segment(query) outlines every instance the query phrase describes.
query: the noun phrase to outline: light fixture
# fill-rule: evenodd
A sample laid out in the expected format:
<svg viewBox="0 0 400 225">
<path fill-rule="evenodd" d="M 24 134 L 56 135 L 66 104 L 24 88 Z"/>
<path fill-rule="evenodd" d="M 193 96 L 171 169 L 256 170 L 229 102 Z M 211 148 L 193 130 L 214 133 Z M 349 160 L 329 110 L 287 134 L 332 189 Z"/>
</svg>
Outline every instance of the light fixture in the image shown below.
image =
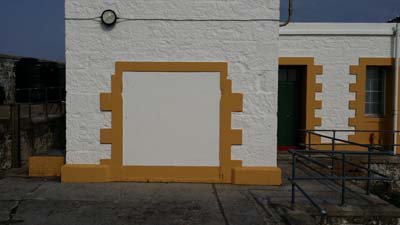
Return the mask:
<svg viewBox="0 0 400 225">
<path fill-rule="evenodd" d="M 104 25 L 108 26 L 112 26 L 116 23 L 117 19 L 117 15 L 116 14 L 113 10 L 108 9 L 104 11 L 103 12 L 101 16 L 101 20 Z"/>
</svg>

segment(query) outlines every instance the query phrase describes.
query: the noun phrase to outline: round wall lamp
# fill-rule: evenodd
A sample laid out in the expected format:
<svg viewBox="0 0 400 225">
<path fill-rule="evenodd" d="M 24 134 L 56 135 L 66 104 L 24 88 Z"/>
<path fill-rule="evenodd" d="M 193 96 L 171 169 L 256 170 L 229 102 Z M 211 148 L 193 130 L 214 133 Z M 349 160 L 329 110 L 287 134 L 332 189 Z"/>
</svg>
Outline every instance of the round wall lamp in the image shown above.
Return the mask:
<svg viewBox="0 0 400 225">
<path fill-rule="evenodd" d="M 115 12 L 112 10 L 108 9 L 104 11 L 103 12 L 101 16 L 101 21 L 103 24 L 107 26 L 111 26 L 115 25 L 115 24 L 117 20 L 117 16 Z"/>
</svg>

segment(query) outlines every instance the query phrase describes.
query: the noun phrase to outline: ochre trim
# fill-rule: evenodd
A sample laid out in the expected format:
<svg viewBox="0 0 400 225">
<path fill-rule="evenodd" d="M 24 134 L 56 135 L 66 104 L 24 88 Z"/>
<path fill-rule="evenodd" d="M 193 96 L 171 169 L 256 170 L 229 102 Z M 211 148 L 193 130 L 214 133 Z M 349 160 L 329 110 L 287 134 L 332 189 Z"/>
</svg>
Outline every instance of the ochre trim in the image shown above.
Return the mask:
<svg viewBox="0 0 400 225">
<path fill-rule="evenodd" d="M 61 181 L 64 182 L 106 182 L 110 181 L 110 176 L 109 171 L 110 173 L 110 166 L 106 165 L 102 165 L 80 164 L 67 164 L 62 167 L 61 172 Z"/>
<path fill-rule="evenodd" d="M 180 166 L 123 166 L 122 171 L 122 180 L 125 181 L 157 182 L 198 182 L 215 183 L 220 182 L 220 167 L 202 167 Z"/>
<path fill-rule="evenodd" d="M 105 111 L 111 111 L 112 109 L 112 95 L 109 93 L 100 93 L 100 110 Z"/>
<path fill-rule="evenodd" d="M 100 143 L 103 144 L 112 144 L 112 129 L 108 128 L 105 128 L 100 130 Z"/>
<path fill-rule="evenodd" d="M 281 178 L 282 174 L 281 173 L 281 169 L 277 167 L 246 167 L 242 168 L 238 167 L 233 170 L 233 183 L 235 184 L 252 185 L 281 185 L 282 181 Z"/>
<path fill-rule="evenodd" d="M 393 73 L 386 77 L 386 100 L 385 113 L 384 117 L 380 118 L 369 117 L 365 115 L 365 92 L 366 74 L 367 66 L 385 66 L 393 68 L 394 62 L 394 58 L 359 58 L 359 65 L 351 65 L 349 69 L 349 73 L 356 76 L 356 82 L 349 84 L 349 92 L 354 93 L 355 95 L 355 100 L 349 100 L 349 109 L 355 110 L 355 117 L 349 118 L 348 123 L 350 127 L 354 127 L 355 130 L 392 130 L 393 112 L 393 106 L 394 86 L 393 88 L 394 78 Z M 386 135 L 384 135 L 377 133 L 370 133 L 357 133 L 348 136 L 349 141 L 360 143 L 369 144 L 371 140 L 377 145 L 379 142 L 388 144 L 391 142 L 391 138 Z M 365 148 L 360 149 L 353 146 L 350 150 L 365 150 Z M 398 144 L 400 140 L 398 134 L 397 136 Z M 398 155 L 399 151 L 397 151 Z"/>
<path fill-rule="evenodd" d="M 240 129 L 234 129 L 230 131 L 230 141 L 231 145 L 242 145 L 242 130 Z"/>
<path fill-rule="evenodd" d="M 111 163 L 111 160 L 109 159 L 101 159 L 100 161 L 100 165 L 108 165 L 108 167 Z"/>
<path fill-rule="evenodd" d="M 321 118 L 315 116 L 315 110 L 322 108 L 322 101 L 316 99 L 316 93 L 322 92 L 323 87 L 321 83 L 317 83 L 317 75 L 323 75 L 323 67 L 320 65 L 314 65 L 314 57 L 279 57 L 279 66 L 305 66 L 306 68 L 306 125 L 305 129 L 312 130 L 316 127 L 321 125 Z M 321 143 L 321 138 L 314 135 L 311 138 L 312 143 L 316 144 Z M 308 140 L 308 138 L 305 139 Z"/>
<path fill-rule="evenodd" d="M 45 177 L 60 176 L 61 174 L 61 168 L 64 164 L 64 157 L 62 156 L 30 156 L 29 159 L 29 176 L 34 177 Z"/>
<path fill-rule="evenodd" d="M 234 169 L 242 166 L 241 160 L 231 160 L 231 145 L 242 145 L 242 130 L 235 129 L 231 129 L 231 112 L 241 112 L 243 109 L 243 95 L 240 93 L 232 93 L 232 82 L 228 78 L 227 63 L 215 62 L 197 63 L 199 62 L 117 62 L 115 74 L 111 80 L 111 93 L 100 93 L 100 109 L 104 111 L 112 111 L 112 128 L 100 129 L 100 142 L 104 144 L 111 144 L 111 159 L 104 159 L 100 161 L 100 165 L 74 165 L 76 164 L 65 165 L 62 170 L 62 182 L 94 182 L 117 181 L 155 181 L 168 182 L 173 181 L 180 182 L 205 182 L 232 183 L 232 172 Z M 220 109 L 220 167 L 190 167 L 156 166 L 122 166 L 122 159 L 123 131 L 122 105 L 122 77 L 124 72 L 220 72 L 220 88 L 221 92 Z M 267 176 L 261 179 L 269 179 Z"/>
</svg>

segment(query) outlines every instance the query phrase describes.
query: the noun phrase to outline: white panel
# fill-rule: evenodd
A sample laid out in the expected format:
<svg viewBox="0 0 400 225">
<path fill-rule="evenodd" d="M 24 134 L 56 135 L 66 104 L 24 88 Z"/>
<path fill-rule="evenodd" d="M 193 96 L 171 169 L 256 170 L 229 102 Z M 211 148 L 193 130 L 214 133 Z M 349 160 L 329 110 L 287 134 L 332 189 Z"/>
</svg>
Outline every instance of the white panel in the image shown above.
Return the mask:
<svg viewBox="0 0 400 225">
<path fill-rule="evenodd" d="M 219 118 L 220 96 L 220 73 L 190 72 L 124 72 L 123 77 L 123 165 L 166 166 L 219 166 Z"/>
</svg>

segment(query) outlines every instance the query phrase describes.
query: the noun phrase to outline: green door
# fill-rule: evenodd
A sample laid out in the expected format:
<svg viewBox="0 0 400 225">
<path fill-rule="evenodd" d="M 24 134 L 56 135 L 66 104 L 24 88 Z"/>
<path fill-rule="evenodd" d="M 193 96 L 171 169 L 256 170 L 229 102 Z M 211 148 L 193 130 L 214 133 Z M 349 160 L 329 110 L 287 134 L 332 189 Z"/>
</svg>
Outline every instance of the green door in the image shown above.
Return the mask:
<svg viewBox="0 0 400 225">
<path fill-rule="evenodd" d="M 299 128 L 300 106 L 299 80 L 300 80 L 296 72 L 290 71 L 291 69 L 280 69 L 279 74 L 278 97 L 278 146 L 296 146 L 298 143 L 297 137 L 298 137 L 297 133 Z"/>
</svg>

